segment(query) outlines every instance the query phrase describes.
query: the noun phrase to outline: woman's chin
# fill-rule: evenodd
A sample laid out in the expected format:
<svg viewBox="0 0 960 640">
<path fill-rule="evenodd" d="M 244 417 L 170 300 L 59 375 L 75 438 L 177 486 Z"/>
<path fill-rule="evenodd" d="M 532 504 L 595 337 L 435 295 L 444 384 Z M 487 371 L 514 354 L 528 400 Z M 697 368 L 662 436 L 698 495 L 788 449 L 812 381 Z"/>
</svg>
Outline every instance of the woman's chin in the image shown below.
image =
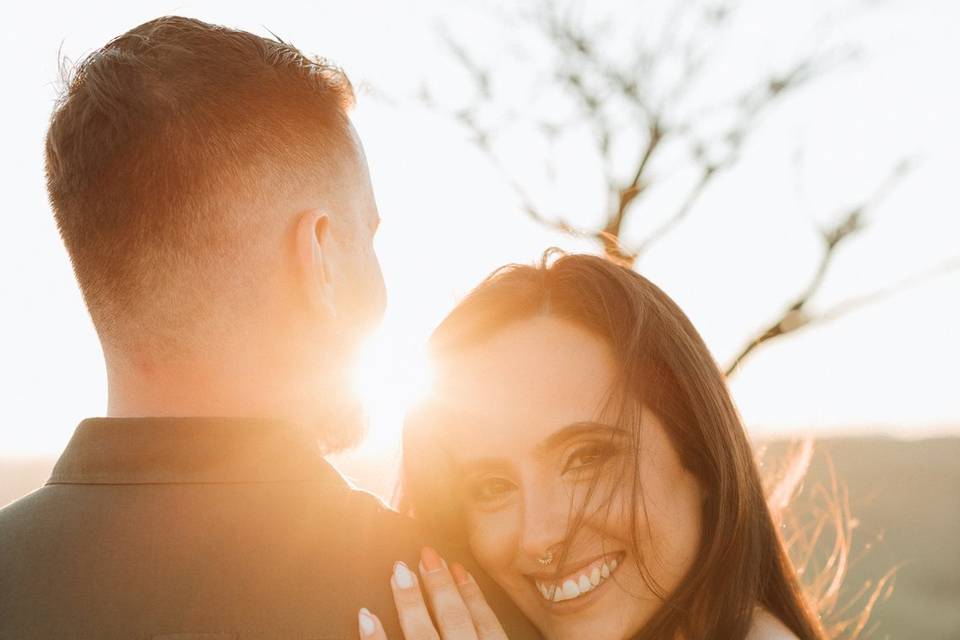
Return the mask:
<svg viewBox="0 0 960 640">
<path fill-rule="evenodd" d="M 641 602 L 627 594 L 617 580 L 618 571 L 588 592 L 578 596 L 556 602 L 548 601 L 531 581 L 527 580 L 529 589 L 524 589 L 523 599 L 525 612 L 541 631 L 547 640 L 580 640 L 587 637 L 593 640 L 621 640 L 635 632 L 642 626 L 642 620 L 635 620 L 643 607 L 636 606 Z"/>
</svg>

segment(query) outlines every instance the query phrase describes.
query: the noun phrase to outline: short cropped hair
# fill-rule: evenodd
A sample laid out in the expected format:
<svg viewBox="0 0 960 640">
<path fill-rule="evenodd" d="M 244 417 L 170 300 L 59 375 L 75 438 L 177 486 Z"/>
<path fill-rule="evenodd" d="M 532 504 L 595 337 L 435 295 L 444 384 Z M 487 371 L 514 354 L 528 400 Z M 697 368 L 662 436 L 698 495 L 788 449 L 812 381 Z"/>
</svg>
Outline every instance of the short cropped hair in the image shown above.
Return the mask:
<svg viewBox="0 0 960 640">
<path fill-rule="evenodd" d="M 320 58 L 310 58 L 288 43 L 183 17 L 160 17 L 132 29 L 86 57 L 65 80 L 65 90 L 54 110 L 46 140 L 46 174 L 50 202 L 90 313 L 101 336 L 116 326 L 156 312 L 150 305 L 197 289 L 181 282 L 206 261 L 235 260 L 249 221 L 237 220 L 236 207 L 281 189 L 277 175 L 305 180 L 308 167 L 334 169 L 356 153 L 347 113 L 355 100 L 351 85 L 343 71 Z"/>
</svg>

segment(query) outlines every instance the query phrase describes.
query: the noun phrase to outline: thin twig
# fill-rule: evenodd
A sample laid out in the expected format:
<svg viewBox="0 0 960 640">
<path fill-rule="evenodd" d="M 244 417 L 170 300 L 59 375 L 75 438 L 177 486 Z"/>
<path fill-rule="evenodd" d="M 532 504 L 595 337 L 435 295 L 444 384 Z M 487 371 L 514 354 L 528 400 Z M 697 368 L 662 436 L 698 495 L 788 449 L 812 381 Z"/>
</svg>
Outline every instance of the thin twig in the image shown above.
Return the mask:
<svg viewBox="0 0 960 640">
<path fill-rule="evenodd" d="M 820 324 L 832 321 L 868 306 L 876 304 L 886 299 L 922 284 L 956 271 L 960 271 L 960 255 L 922 272 L 912 275 L 888 286 L 880 288 L 866 294 L 851 298 L 835 305 L 811 318 L 811 322 Z"/>
<path fill-rule="evenodd" d="M 768 342 L 801 329 L 816 321 L 821 323 L 901 290 L 900 286 L 894 286 L 892 292 L 885 289 L 840 304 L 828 312 L 829 316 L 812 313 L 806 308 L 822 287 L 839 247 L 846 241 L 863 231 L 868 216 L 892 191 L 893 187 L 907 175 L 915 165 L 912 161 L 904 159 L 897 164 L 871 195 L 855 206 L 850 207 L 839 222 L 830 227 L 819 230 L 824 248 L 810 281 L 794 301 L 787 305 L 779 317 L 759 332 L 745 344 L 725 369 L 725 374 L 730 377 L 748 356 L 760 346 Z M 907 281 L 914 283 L 914 277 Z"/>
</svg>

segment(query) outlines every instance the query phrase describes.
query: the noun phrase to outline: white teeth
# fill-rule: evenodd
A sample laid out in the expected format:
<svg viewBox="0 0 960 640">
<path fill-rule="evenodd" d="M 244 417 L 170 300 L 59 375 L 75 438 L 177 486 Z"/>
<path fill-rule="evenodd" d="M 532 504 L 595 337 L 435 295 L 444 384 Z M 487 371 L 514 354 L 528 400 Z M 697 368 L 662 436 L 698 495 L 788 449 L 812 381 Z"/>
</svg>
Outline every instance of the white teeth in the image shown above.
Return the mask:
<svg viewBox="0 0 960 640">
<path fill-rule="evenodd" d="M 614 557 L 607 561 L 594 566 L 589 573 L 584 573 L 567 579 L 561 584 L 546 582 L 536 581 L 535 585 L 543 598 L 549 602 L 561 602 L 579 597 L 595 588 L 615 571 L 619 563 Z"/>
<path fill-rule="evenodd" d="M 586 575 L 581 575 L 578 581 L 578 588 L 580 593 L 582 594 L 591 590 L 593 587 L 589 579 Z"/>
</svg>

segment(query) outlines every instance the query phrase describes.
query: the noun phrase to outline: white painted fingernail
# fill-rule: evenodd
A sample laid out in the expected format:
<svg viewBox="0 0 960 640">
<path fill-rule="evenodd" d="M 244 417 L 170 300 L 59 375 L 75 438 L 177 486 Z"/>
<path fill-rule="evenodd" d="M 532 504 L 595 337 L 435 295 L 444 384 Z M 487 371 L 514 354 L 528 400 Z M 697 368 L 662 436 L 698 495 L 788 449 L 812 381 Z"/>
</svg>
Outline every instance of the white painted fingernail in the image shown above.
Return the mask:
<svg viewBox="0 0 960 640">
<path fill-rule="evenodd" d="M 413 575 L 403 562 L 396 562 L 394 568 L 394 579 L 398 587 L 402 589 L 412 588 L 415 584 Z"/>
<path fill-rule="evenodd" d="M 359 613 L 359 623 L 361 632 L 364 637 L 372 636 L 376 631 L 376 623 L 371 613 L 366 608 L 362 608 Z"/>
</svg>

